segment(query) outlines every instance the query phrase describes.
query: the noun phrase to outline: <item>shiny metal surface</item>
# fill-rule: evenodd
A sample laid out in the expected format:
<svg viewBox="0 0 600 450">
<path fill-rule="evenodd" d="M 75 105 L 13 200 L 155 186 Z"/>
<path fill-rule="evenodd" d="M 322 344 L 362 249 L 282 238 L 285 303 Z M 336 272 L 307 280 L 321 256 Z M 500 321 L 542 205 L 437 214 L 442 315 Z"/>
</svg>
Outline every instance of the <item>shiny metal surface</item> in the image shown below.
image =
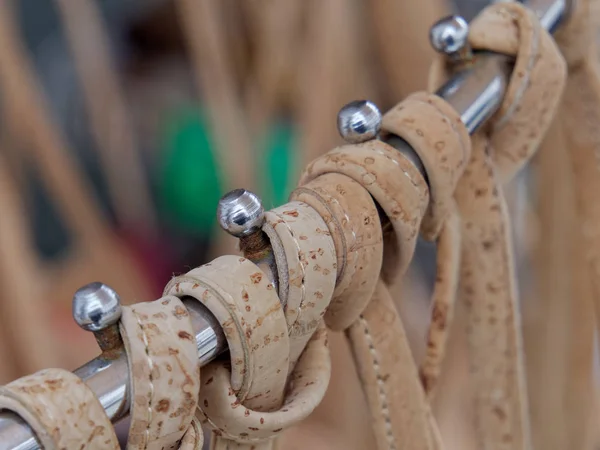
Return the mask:
<svg viewBox="0 0 600 450">
<path fill-rule="evenodd" d="M 364 142 L 375 138 L 381 129 L 382 117 L 381 113 L 375 104 L 367 100 L 358 100 L 347 104 L 340 109 L 337 118 L 337 126 L 340 136 L 347 142 L 352 144 Z"/>
<path fill-rule="evenodd" d="M 111 287 L 99 282 L 93 282 L 77 290 L 74 295 L 72 304 L 73 318 L 78 325 L 85 330 L 94 332 L 102 330 L 117 323 L 121 316 L 121 310 L 120 299 L 117 293 Z"/>
<path fill-rule="evenodd" d="M 441 19 L 432 25 L 430 29 L 429 36 L 430 42 L 433 48 L 438 52 L 443 53 L 449 56 L 458 58 L 468 46 L 468 41 L 469 25 L 465 19 L 457 15 L 453 15 Z"/>
<path fill-rule="evenodd" d="M 220 199 L 217 211 L 217 215 L 218 221 L 221 227 L 230 234 L 238 238 L 247 236 L 260 230 L 264 221 L 264 209 L 260 199 L 253 193 L 244 189 L 236 189 L 226 194 Z"/>
<path fill-rule="evenodd" d="M 91 361 L 75 371 L 95 393 L 113 423 L 118 421 L 129 414 L 128 375 L 127 359 L 125 353 L 121 352 L 115 359 L 110 360 L 99 357 Z M 204 306 L 194 299 L 184 299 L 184 303 L 188 309 L 196 335 L 198 355 L 201 366 L 206 364 L 227 349 L 227 343 L 221 327 L 216 319 Z M 0 412 L 0 450 L 34 450 L 39 449 L 40 445 L 30 427 L 15 414 L 8 412 Z"/>
</svg>

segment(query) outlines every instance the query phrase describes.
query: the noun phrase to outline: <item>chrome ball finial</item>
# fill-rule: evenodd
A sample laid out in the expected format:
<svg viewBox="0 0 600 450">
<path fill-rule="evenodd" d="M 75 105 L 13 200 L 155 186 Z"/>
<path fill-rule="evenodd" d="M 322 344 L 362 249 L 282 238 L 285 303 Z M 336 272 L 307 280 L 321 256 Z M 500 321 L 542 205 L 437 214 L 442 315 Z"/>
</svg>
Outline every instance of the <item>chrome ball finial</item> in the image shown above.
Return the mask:
<svg viewBox="0 0 600 450">
<path fill-rule="evenodd" d="M 375 104 L 367 100 L 352 101 L 340 109 L 337 119 L 337 127 L 340 135 L 346 142 L 354 144 L 364 142 L 376 138 L 380 130 L 382 121 L 382 117 L 381 113 Z"/>
<path fill-rule="evenodd" d="M 225 231 L 234 236 L 240 238 L 253 234 L 261 229 L 264 221 L 264 209 L 260 199 L 253 193 L 244 189 L 237 189 L 228 193 L 220 199 L 217 212 L 218 221 L 220 225 Z"/>
<path fill-rule="evenodd" d="M 431 27 L 429 35 L 431 44 L 434 49 L 451 57 L 461 59 L 470 54 L 470 48 L 468 42 L 469 26 L 466 20 L 460 16 L 454 15 L 442 19 L 438 21 Z"/>
<path fill-rule="evenodd" d="M 77 324 L 83 329 L 88 331 L 97 332 L 101 331 L 117 323 L 121 316 L 121 310 L 120 299 L 117 293 L 110 287 L 102 283 L 96 282 L 87 285 L 77 290 L 73 298 L 72 309 L 73 307 L 73 317 Z"/>
</svg>

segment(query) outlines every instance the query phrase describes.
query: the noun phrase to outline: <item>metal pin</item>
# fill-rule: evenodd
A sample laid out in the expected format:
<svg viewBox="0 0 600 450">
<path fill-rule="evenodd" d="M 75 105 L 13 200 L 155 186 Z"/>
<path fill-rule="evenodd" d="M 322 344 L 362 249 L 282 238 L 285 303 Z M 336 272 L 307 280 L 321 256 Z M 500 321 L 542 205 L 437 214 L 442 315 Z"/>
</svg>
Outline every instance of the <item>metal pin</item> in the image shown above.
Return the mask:
<svg viewBox="0 0 600 450">
<path fill-rule="evenodd" d="M 74 320 L 84 330 L 93 332 L 103 354 L 121 348 L 122 341 L 119 331 L 118 325 L 121 315 L 121 308 L 120 299 L 117 293 L 111 288 L 105 284 L 98 282 L 93 282 L 81 288 L 74 294 L 72 306 Z"/>
<path fill-rule="evenodd" d="M 342 138 L 347 142 L 353 144 L 365 142 L 376 138 L 381 128 L 382 120 L 382 114 L 373 102 L 366 100 L 360 100 L 349 103 L 341 108 L 337 117 L 337 125 L 338 131 Z"/>
<path fill-rule="evenodd" d="M 437 52 L 445 54 L 454 62 L 466 62 L 472 59 L 472 51 L 468 42 L 469 26 L 466 20 L 462 16 L 454 15 L 443 18 L 431 26 L 429 35 L 431 45 Z"/>
</svg>

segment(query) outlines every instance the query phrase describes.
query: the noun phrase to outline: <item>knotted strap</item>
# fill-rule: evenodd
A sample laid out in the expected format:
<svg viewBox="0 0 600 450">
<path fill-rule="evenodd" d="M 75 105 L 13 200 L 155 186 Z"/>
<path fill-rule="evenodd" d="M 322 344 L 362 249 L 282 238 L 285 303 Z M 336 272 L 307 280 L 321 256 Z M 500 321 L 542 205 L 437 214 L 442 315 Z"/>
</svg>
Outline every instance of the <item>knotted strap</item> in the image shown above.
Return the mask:
<svg viewBox="0 0 600 450">
<path fill-rule="evenodd" d="M 285 312 L 290 339 L 290 369 L 292 369 L 321 320 L 331 299 L 334 290 L 337 271 L 336 256 L 331 234 L 323 220 L 315 210 L 306 204 L 299 202 L 290 202 L 282 207 L 266 212 L 264 230 L 271 240 L 279 275 L 279 288 L 281 300 L 286 306 Z"/>
<path fill-rule="evenodd" d="M 120 327 L 129 362 L 131 391 L 132 395 L 131 418 L 127 448 L 131 450 L 152 449 L 162 450 L 180 448 L 179 443 L 193 420 L 197 405 L 200 382 L 200 375 L 195 336 L 187 309 L 178 298 L 170 296 L 148 303 L 141 303 L 123 308 Z M 202 438 L 192 429 L 187 440 L 198 441 Z"/>
<path fill-rule="evenodd" d="M 433 310 L 429 329 L 426 355 L 421 367 L 420 376 L 427 394 L 432 393 L 440 374 L 442 362 L 452 319 L 459 277 L 460 235 L 460 226 L 454 198 L 454 191 L 470 157 L 470 138 L 456 111 L 441 98 L 427 93 L 415 93 L 384 115 L 382 127 L 384 134 L 394 134 L 400 136 L 410 144 L 421 160 L 428 175 L 431 197 L 421 228 L 421 232 L 425 239 L 438 241 L 436 276 L 433 297 Z"/>
<path fill-rule="evenodd" d="M 14 381 L 0 389 L 0 409 L 10 410 L 17 414 L 32 428 L 43 447 L 48 450 L 77 449 L 84 448 L 89 450 L 120 449 L 111 423 L 95 395 L 76 375 L 61 369 L 47 369 Z"/>
<path fill-rule="evenodd" d="M 502 3 L 488 7 L 473 22 L 469 39 L 472 47 L 516 56 L 515 65 L 503 103 L 494 118 L 472 138 L 472 156 L 456 189 L 456 199 L 463 222 L 461 277 L 462 294 L 469 311 L 468 327 L 471 367 L 475 391 L 476 421 L 480 448 L 529 448 L 530 443 L 523 361 L 521 355 L 521 336 L 509 223 L 501 184 L 511 179 L 536 150 L 553 117 L 565 78 L 564 63 L 551 37 L 543 29 L 534 14 L 518 4 Z M 435 88 L 441 83 L 444 62 L 440 60 L 432 72 L 432 83 Z"/>
<path fill-rule="evenodd" d="M 334 330 L 343 330 L 349 327 L 367 305 L 375 288 L 381 270 L 383 247 L 381 225 L 377 209 L 369 192 L 353 179 L 339 173 L 326 173 L 296 189 L 291 195 L 290 199 L 304 201 L 317 211 L 326 223 L 334 242 L 337 259 L 337 279 L 333 297 L 324 318 L 328 327 Z"/>
<path fill-rule="evenodd" d="M 230 351 L 230 362 L 216 361 L 210 364 L 206 370 L 218 365 L 227 375 L 227 386 L 220 384 L 212 388 L 224 393 L 231 392 L 235 397 L 235 403 L 229 407 L 244 408 L 250 411 L 265 412 L 276 410 L 281 406 L 288 375 L 290 346 L 286 319 L 274 286 L 257 266 L 245 258 L 237 256 L 224 256 L 171 280 L 165 289 L 165 295 L 190 296 L 204 304 L 218 319 L 224 331 Z M 231 448 L 237 445 L 235 441 L 244 441 L 245 436 L 223 436 L 222 426 L 218 420 L 210 420 L 205 417 L 205 421 L 213 430 L 211 448 Z M 202 387 L 202 391 L 210 390 L 215 376 L 208 376 Z M 199 406 L 202 411 L 211 404 L 204 397 Z"/>
</svg>

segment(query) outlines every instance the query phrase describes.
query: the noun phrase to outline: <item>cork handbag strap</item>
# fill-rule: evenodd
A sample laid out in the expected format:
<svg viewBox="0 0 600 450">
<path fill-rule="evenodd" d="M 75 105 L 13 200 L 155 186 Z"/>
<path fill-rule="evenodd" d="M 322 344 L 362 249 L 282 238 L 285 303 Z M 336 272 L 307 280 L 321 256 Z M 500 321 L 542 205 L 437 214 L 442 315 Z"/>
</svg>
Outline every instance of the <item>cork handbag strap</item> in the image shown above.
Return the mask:
<svg viewBox="0 0 600 450">
<path fill-rule="evenodd" d="M 202 435 L 198 431 L 198 423 L 190 427 L 195 415 L 200 385 L 200 374 L 195 336 L 187 309 L 177 297 L 168 296 L 149 303 L 142 303 L 123 308 L 120 327 L 128 359 L 131 399 L 131 421 L 128 438 L 128 450 L 180 449 L 180 441 L 186 432 L 192 434 L 198 448 L 202 447 Z"/>
<path fill-rule="evenodd" d="M 120 448 L 111 423 L 96 396 L 76 375 L 61 369 L 47 369 L 19 379 L 0 388 L 0 408 L 12 411 L 19 415 L 35 432 L 44 449 L 49 450 L 75 449 L 84 448 L 91 450 L 111 449 L 116 450 Z"/>
<path fill-rule="evenodd" d="M 565 79 L 565 64 L 551 37 L 542 28 L 534 14 L 519 4 L 501 3 L 486 8 L 473 22 L 469 37 L 472 47 L 515 56 L 515 63 L 503 103 L 491 123 L 472 137 L 472 152 L 470 161 L 456 189 L 456 200 L 463 223 L 462 234 L 461 293 L 468 310 L 468 329 L 471 376 L 474 384 L 476 429 L 480 448 L 530 449 L 530 438 L 521 333 L 509 223 L 503 192 L 503 184 L 512 179 L 535 152 L 554 115 Z M 440 85 L 442 60 L 432 71 L 433 86 Z"/>
</svg>

